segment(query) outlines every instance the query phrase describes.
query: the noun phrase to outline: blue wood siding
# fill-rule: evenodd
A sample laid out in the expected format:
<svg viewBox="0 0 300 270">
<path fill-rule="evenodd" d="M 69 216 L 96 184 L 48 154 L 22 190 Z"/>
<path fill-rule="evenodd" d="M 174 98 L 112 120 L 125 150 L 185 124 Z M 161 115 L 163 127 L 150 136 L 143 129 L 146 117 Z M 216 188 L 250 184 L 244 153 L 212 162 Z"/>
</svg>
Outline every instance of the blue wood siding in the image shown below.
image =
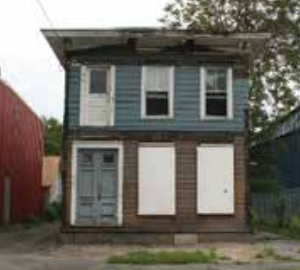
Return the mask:
<svg viewBox="0 0 300 270">
<path fill-rule="evenodd" d="M 68 70 L 67 79 L 67 92 L 68 90 L 67 96 L 67 100 L 66 107 L 68 119 L 69 126 L 79 126 L 80 120 L 79 122 L 80 101 L 80 74 L 81 74 L 79 65 L 76 67 L 72 67 Z"/>
<path fill-rule="evenodd" d="M 200 121 L 200 88 L 199 67 L 175 67 L 174 114 L 174 119 L 158 120 L 141 119 L 141 66 L 118 66 L 116 69 L 116 129 L 121 130 L 161 130 L 204 131 L 240 131 L 244 129 L 244 112 L 247 107 L 248 101 L 248 88 L 249 90 L 248 80 L 242 79 L 234 80 L 234 120 L 208 121 Z"/>
<path fill-rule="evenodd" d="M 244 128 L 244 112 L 247 107 L 248 101 L 249 84 L 247 79 L 238 79 L 234 80 L 234 120 L 208 121 L 200 121 L 200 88 L 199 67 L 183 67 L 176 66 L 175 71 L 174 108 L 174 118 L 166 120 L 157 120 L 141 119 L 141 66 L 129 66 L 121 65 L 116 67 L 116 81 L 115 130 L 129 130 L 182 131 L 242 131 Z M 74 127 L 79 126 L 80 92 L 80 69 L 75 67 L 70 70 L 68 78 L 69 83 L 67 107 L 69 118 L 69 126 Z"/>
</svg>

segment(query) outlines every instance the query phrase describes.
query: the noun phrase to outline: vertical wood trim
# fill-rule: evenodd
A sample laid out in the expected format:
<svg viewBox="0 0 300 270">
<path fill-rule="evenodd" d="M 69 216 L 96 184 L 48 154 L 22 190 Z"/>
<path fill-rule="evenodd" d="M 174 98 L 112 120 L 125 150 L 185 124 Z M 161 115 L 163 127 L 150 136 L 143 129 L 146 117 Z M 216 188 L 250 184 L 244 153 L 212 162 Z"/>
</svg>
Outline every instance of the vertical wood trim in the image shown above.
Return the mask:
<svg viewBox="0 0 300 270">
<path fill-rule="evenodd" d="M 72 147 L 72 152 L 71 177 L 71 199 L 70 212 L 69 210 L 70 215 L 69 219 L 71 225 L 75 225 L 76 213 L 76 201 L 77 183 L 77 166 L 78 154 L 78 150 L 76 144 L 74 143 Z"/>
<path fill-rule="evenodd" d="M 145 118 L 146 116 L 146 103 L 145 99 L 146 95 L 145 90 L 146 92 L 145 87 L 145 81 L 146 71 L 146 67 L 144 66 L 142 66 L 141 75 L 141 91 L 140 89 L 141 97 L 140 105 L 141 107 L 141 118 Z"/>
<path fill-rule="evenodd" d="M 169 88 L 170 86 L 169 93 L 169 115 L 172 119 L 174 116 L 174 110 L 175 98 L 174 100 L 175 95 L 174 90 L 175 92 L 175 67 L 173 66 L 171 66 L 169 72 Z"/>
<path fill-rule="evenodd" d="M 110 67 L 110 90 L 109 88 L 110 94 L 110 126 L 114 126 L 115 124 L 115 104 L 116 100 L 115 95 L 116 89 L 116 68 L 114 65 Z"/>
<path fill-rule="evenodd" d="M 204 67 L 201 67 L 200 70 L 199 75 L 200 85 L 199 83 L 200 90 L 199 88 L 200 93 L 199 97 L 200 97 L 199 103 L 200 107 L 200 119 L 205 119 L 206 105 L 206 95 L 205 78 L 206 72 Z"/>
<path fill-rule="evenodd" d="M 227 71 L 227 116 L 229 119 L 233 119 L 234 114 L 233 97 L 233 72 L 232 68 L 228 68 Z"/>
<path fill-rule="evenodd" d="M 88 111 L 87 104 L 87 97 L 88 77 L 88 70 L 86 66 L 81 66 L 80 75 L 80 93 L 79 98 L 80 96 L 80 104 L 79 108 L 80 112 L 80 126 L 84 126 L 87 122 L 87 109 Z"/>
</svg>

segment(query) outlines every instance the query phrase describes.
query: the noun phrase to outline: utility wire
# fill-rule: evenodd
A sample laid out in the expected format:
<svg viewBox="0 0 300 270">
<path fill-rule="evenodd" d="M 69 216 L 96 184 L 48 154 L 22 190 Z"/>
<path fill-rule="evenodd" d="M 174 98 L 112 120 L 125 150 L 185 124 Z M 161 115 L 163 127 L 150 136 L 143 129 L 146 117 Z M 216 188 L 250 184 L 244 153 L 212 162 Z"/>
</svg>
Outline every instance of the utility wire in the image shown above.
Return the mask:
<svg viewBox="0 0 300 270">
<path fill-rule="evenodd" d="M 35 1 L 45 18 L 49 25 L 52 29 L 50 30 L 54 31 L 56 38 L 58 39 L 60 38 L 60 34 L 59 33 L 55 27 L 54 23 L 53 22 L 48 14 L 47 10 L 46 9 L 41 0 L 35 0 Z M 62 71 L 61 67 L 59 64 L 59 70 Z"/>
<path fill-rule="evenodd" d="M 35 0 L 37 4 L 42 12 L 48 23 L 51 27 L 51 28 L 55 28 L 54 25 L 53 21 L 50 18 L 50 17 L 47 12 L 46 9 L 40 0 Z"/>
<path fill-rule="evenodd" d="M 55 25 L 48 14 L 47 10 L 46 9 L 41 0 L 35 0 L 35 1 L 37 4 L 39 8 L 42 12 L 45 18 L 49 25 L 55 33 L 55 35 L 56 35 L 58 39 L 60 36 L 59 32 L 56 30 Z"/>
</svg>

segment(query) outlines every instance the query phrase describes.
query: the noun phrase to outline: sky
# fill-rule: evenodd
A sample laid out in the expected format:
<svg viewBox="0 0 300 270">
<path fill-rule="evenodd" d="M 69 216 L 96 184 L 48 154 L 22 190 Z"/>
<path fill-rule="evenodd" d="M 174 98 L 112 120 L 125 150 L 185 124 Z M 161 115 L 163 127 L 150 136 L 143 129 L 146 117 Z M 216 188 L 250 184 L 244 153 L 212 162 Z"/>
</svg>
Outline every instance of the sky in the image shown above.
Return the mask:
<svg viewBox="0 0 300 270">
<path fill-rule="evenodd" d="M 0 0 L 0 60 L 1 78 L 11 85 L 14 89 L 39 116 L 52 116 L 62 120 L 63 114 L 64 90 L 64 70 L 60 65 L 53 52 L 40 32 L 40 29 L 52 27 L 44 15 L 38 4 L 38 0 Z M 170 0 L 65 0 L 39 0 L 42 4 L 51 20 L 52 24 L 55 28 L 101 28 L 135 26 L 160 26 L 158 19 L 162 16 L 164 7 Z"/>
</svg>

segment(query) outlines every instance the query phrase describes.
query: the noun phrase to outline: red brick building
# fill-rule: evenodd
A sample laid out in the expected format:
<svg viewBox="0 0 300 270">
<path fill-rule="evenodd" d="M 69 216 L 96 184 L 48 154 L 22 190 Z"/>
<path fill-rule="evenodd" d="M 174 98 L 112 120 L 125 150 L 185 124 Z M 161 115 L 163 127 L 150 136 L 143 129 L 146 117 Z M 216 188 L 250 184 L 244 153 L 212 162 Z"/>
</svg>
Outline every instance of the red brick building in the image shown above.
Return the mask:
<svg viewBox="0 0 300 270">
<path fill-rule="evenodd" d="M 9 85 L 0 80 L 0 223 L 18 222 L 37 214 L 40 212 L 42 203 L 42 189 L 41 182 L 42 172 L 43 142 L 43 127 L 41 121 L 22 99 L 17 95 Z"/>
</svg>

